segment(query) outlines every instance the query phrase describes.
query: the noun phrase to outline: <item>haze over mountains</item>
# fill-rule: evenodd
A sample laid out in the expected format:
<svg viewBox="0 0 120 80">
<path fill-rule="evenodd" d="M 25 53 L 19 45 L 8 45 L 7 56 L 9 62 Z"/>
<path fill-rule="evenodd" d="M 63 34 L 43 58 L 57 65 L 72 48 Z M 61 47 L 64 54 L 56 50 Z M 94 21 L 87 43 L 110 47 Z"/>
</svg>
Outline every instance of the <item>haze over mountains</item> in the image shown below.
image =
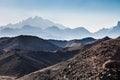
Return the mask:
<svg viewBox="0 0 120 80">
<path fill-rule="evenodd" d="M 120 36 L 120 22 L 115 26 L 109 29 L 102 29 L 94 33 L 89 32 L 88 30 L 83 27 L 80 27 L 72 29 L 63 26 L 52 22 L 48 20 L 43 19 L 39 17 L 34 17 L 36 18 L 29 18 L 19 23 L 15 24 L 11 24 L 4 26 L 0 27 L 0 37 L 1 35 L 0 42 L 0 80 L 53 80 L 109 80 L 112 76 L 112 80 L 119 80 L 120 78 L 118 73 L 120 73 L 120 54 L 119 56 L 120 50 L 119 52 L 120 44 L 120 38 L 117 36 Z M 114 37 L 118 37 L 119 38 L 113 39 L 111 39 Z M 106 66 L 103 68 L 104 64 Z M 105 36 L 109 36 L 110 37 L 105 37 Z M 102 39 L 97 39 L 97 38 L 101 38 Z"/>
<path fill-rule="evenodd" d="M 18 23 L 14 24 L 9 24 L 5 26 L 1 26 L 0 29 L 0 36 L 3 37 L 17 36 L 20 35 L 31 35 L 38 36 L 45 39 L 51 39 L 66 40 L 77 39 L 81 39 L 87 37 L 102 38 L 106 36 L 113 37 L 118 37 L 120 33 L 120 23 L 118 20 L 118 24 L 109 29 L 102 29 L 94 33 L 89 32 L 88 30 L 83 27 L 73 28 L 75 29 L 68 28 L 62 25 L 54 23 L 54 22 L 44 19 L 40 17 L 36 17 L 32 18 L 29 18 Z"/>
<path fill-rule="evenodd" d="M 66 27 L 65 26 L 58 24 L 55 23 L 49 20 L 45 19 L 44 19 L 41 17 L 36 16 L 33 18 L 31 17 L 26 19 L 26 20 L 21 21 L 15 24 L 10 24 L 6 25 L 6 27 L 13 28 L 20 28 L 24 26 L 24 25 L 28 25 L 41 28 L 43 29 L 53 26 L 57 26 L 62 29 Z M 4 27 L 4 26 L 3 25 L 3 27 Z"/>
<path fill-rule="evenodd" d="M 0 80 L 120 80 L 120 0 L 0 0 Z"/>
</svg>

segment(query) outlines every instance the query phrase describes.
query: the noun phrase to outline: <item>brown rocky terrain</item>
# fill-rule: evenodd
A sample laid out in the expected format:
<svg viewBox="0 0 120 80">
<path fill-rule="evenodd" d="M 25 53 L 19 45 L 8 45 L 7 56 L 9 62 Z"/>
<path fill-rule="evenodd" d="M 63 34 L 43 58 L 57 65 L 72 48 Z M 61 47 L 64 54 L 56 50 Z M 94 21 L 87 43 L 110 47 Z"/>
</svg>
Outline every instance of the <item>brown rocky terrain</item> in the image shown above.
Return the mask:
<svg viewBox="0 0 120 80">
<path fill-rule="evenodd" d="M 19 80 L 120 80 L 120 38 L 116 38 L 118 39 L 112 39 L 104 41 L 84 51 L 72 58 L 64 62 L 62 62 L 53 66 L 37 71 L 23 77 L 18 79 Z"/>
<path fill-rule="evenodd" d="M 72 53 L 67 54 L 67 52 L 65 53 L 60 53 L 48 52 L 38 51 L 34 51 L 20 50 L 16 49 L 16 50 L 9 51 L 1 55 L 0 56 L 0 75 L 3 76 L 7 76 L 20 77 L 27 74 L 32 72 L 43 68 L 48 67 L 57 63 L 68 59 L 75 55 L 76 54 Z"/>
</svg>

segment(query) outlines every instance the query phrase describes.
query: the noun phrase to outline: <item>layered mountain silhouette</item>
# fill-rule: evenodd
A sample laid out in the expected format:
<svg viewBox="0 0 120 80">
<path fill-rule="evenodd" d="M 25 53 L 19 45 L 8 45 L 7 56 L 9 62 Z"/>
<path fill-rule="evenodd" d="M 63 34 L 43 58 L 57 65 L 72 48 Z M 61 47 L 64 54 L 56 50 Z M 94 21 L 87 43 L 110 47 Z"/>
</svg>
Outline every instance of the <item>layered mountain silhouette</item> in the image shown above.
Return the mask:
<svg viewBox="0 0 120 80">
<path fill-rule="evenodd" d="M 83 27 L 73 28 L 75 29 L 68 28 L 61 25 L 55 23 L 51 21 L 44 19 L 40 17 L 35 17 L 33 18 L 29 18 L 18 23 L 14 24 L 9 24 L 5 26 L 1 26 L 0 31 L 0 36 L 3 37 L 8 37 L 12 36 L 10 37 L 21 35 L 31 35 L 38 36 L 45 39 L 51 39 L 64 40 L 79 39 L 85 38 L 88 37 L 98 38 L 102 38 L 106 36 L 113 37 L 118 37 L 120 33 L 119 28 L 120 30 L 120 23 L 118 20 L 118 24 L 115 26 L 111 28 L 107 29 L 105 28 L 98 31 L 94 33 L 89 32 L 88 30 Z"/>
<path fill-rule="evenodd" d="M 104 29 L 106 28 L 99 30 L 99 31 L 94 33 L 95 37 L 99 38 L 100 37 L 104 37 L 104 35 L 109 36 L 114 38 L 119 36 L 120 32 L 119 29 L 120 31 L 120 21 L 118 21 L 117 25 L 109 29 Z"/>
<path fill-rule="evenodd" d="M 15 24 L 9 24 L 5 26 L 1 26 L 4 27 L 14 28 L 12 29 L 16 28 L 20 28 L 24 26 L 24 25 L 28 25 L 41 28 L 43 29 L 53 26 L 57 26 L 61 29 L 64 29 L 65 27 L 65 26 L 58 24 L 55 23 L 49 20 L 45 19 L 42 18 L 42 17 L 34 16 L 36 17 L 31 17 L 24 20 Z"/>
<path fill-rule="evenodd" d="M 20 35 L 22 36 L 12 37 L 13 38 L 8 37 L 4 37 L 0 39 L 0 45 L 1 50 L 3 50 L 2 54 L 0 56 L 0 75 L 3 76 L 8 76 L 17 77 L 17 78 L 25 75 L 37 70 L 45 68 L 60 62 L 63 61 L 64 61 L 72 57 L 80 52 L 80 49 L 76 49 L 72 50 L 71 51 L 62 49 L 59 47 L 56 47 L 61 50 L 54 51 L 55 47 L 56 49 L 55 45 L 57 45 L 61 46 L 61 44 L 63 45 L 64 43 L 67 44 L 67 41 L 49 40 L 45 40 L 34 36 Z M 54 41 L 55 43 L 52 42 Z M 49 46 L 50 44 L 50 48 Z M 67 48 L 69 48 L 68 46 Z M 86 39 L 87 41 L 87 38 Z M 86 43 L 87 45 L 87 42 Z M 64 46 L 65 48 L 65 45 Z"/>
<path fill-rule="evenodd" d="M 120 37 L 118 37 L 120 33 L 120 21 L 118 21 L 117 25 L 112 27 L 113 28 L 104 28 L 94 33 L 89 32 L 88 30 L 83 27 L 79 27 L 72 29 L 45 19 L 44 19 L 40 17 L 36 17 L 32 18 L 29 18 L 18 23 L 14 24 L 9 24 L 5 26 L 1 26 L 0 29 L 0 80 L 120 80 Z"/>
<path fill-rule="evenodd" d="M 3 53 L 5 50 L 5 52 L 10 51 L 16 49 L 28 50 L 35 51 L 47 51 L 45 52 L 50 51 L 54 51 L 67 47 L 72 47 L 80 45 L 87 44 L 96 40 L 97 39 L 91 38 L 87 38 L 75 40 L 65 41 L 67 40 L 62 41 L 64 40 L 51 40 L 53 39 L 49 40 L 43 39 L 35 36 L 25 35 L 19 35 L 21 36 L 11 37 L 6 37 L 0 38 L 0 53 Z M 72 46 L 74 45 L 72 44 L 78 44 L 76 45 Z"/>
<path fill-rule="evenodd" d="M 64 61 L 72 57 L 77 54 L 80 50 L 79 49 L 75 49 L 70 51 L 65 49 L 64 47 L 66 47 L 67 43 L 69 43 L 69 41 L 53 40 L 46 40 L 35 36 L 23 35 L 19 35 L 21 36 L 11 37 L 6 37 L 0 38 L 0 75 L 3 76 L 7 76 L 20 77 L 32 72 L 43 68 L 48 67 L 62 61 Z M 78 43 L 84 42 L 84 44 L 87 44 L 90 39 L 92 43 L 95 39 L 91 38 L 84 38 L 86 39 L 79 40 L 80 42 Z M 68 46 L 67 48 L 69 48 Z M 63 47 L 64 49 L 62 49 Z M 84 40 L 86 41 L 83 41 Z M 70 47 L 71 49 L 71 46 Z"/>
<path fill-rule="evenodd" d="M 51 66 L 47 68 L 45 68 L 25 76 L 18 79 L 16 80 L 119 80 L 120 78 L 120 45 L 120 38 L 113 39 L 109 39 L 108 37 L 105 38 L 100 40 L 95 42 L 95 43 L 96 45 L 91 46 L 90 48 L 85 50 L 86 51 L 81 52 L 72 58 L 64 62 L 59 63 L 55 65 Z M 96 44 L 96 42 L 98 42 L 100 43 Z M 101 42 L 98 41 L 103 41 Z"/>
</svg>

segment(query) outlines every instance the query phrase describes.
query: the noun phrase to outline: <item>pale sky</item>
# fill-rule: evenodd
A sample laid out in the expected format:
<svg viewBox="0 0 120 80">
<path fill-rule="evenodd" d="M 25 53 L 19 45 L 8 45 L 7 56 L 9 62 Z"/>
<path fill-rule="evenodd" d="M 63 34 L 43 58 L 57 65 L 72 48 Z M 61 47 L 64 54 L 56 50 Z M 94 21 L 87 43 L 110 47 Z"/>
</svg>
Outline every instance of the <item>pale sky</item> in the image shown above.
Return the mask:
<svg viewBox="0 0 120 80">
<path fill-rule="evenodd" d="M 56 23 L 63 24 L 64 26 L 72 28 L 81 27 L 81 26 L 86 28 L 87 29 L 92 32 L 94 32 L 102 28 L 109 28 L 116 25 L 118 20 L 120 20 L 120 0 L 0 0 L 0 26 L 5 25 L 9 23 L 16 23 L 25 19 L 29 17 L 39 16 L 45 18 L 43 19 L 48 19 Z"/>
</svg>

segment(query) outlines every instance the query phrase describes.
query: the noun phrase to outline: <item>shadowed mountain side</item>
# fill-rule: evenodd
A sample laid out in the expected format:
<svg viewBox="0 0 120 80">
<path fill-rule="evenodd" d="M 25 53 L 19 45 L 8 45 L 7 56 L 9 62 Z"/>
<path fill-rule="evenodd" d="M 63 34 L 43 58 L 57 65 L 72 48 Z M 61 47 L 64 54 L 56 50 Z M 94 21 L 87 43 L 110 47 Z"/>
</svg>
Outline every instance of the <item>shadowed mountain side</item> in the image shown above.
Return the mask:
<svg viewBox="0 0 120 80">
<path fill-rule="evenodd" d="M 0 75 L 3 76 L 1 75 L 6 76 L 10 76 L 19 77 L 29 73 L 37 70 L 40 69 L 50 66 L 57 63 L 68 59 L 72 57 L 77 53 L 76 51 L 74 52 L 69 53 L 67 52 L 62 53 L 60 52 L 54 53 L 50 52 L 34 51 L 21 50 L 15 49 L 17 50 L 8 51 L 8 52 L 1 55 L 0 56 Z"/>
<path fill-rule="evenodd" d="M 69 47 L 73 47 L 82 45 L 90 43 L 96 40 L 97 39 L 91 38 L 78 39 L 76 40 L 77 39 L 68 41 L 63 40 L 65 41 L 61 40 L 45 40 L 34 36 L 20 35 L 22 36 L 12 37 L 6 37 L 0 38 L 0 48 L 2 53 L 2 49 L 6 51 L 8 51 L 14 49 L 22 49 L 26 50 L 39 51 L 54 51 L 62 48 Z M 75 44 L 77 45 L 74 45 Z M 53 47 L 50 47 L 51 46 Z"/>
<path fill-rule="evenodd" d="M 64 48 L 66 45 L 68 41 L 64 40 L 54 40 L 50 39 L 47 41 L 57 46 Z"/>
<path fill-rule="evenodd" d="M 54 51 L 59 49 L 61 48 L 51 43 L 46 40 L 33 36 L 30 36 L 23 35 L 19 36 L 10 38 L 1 38 L 0 41 L 0 49 L 3 49 L 5 51 L 9 51 L 15 49 L 29 50 L 34 51 Z"/>
</svg>

